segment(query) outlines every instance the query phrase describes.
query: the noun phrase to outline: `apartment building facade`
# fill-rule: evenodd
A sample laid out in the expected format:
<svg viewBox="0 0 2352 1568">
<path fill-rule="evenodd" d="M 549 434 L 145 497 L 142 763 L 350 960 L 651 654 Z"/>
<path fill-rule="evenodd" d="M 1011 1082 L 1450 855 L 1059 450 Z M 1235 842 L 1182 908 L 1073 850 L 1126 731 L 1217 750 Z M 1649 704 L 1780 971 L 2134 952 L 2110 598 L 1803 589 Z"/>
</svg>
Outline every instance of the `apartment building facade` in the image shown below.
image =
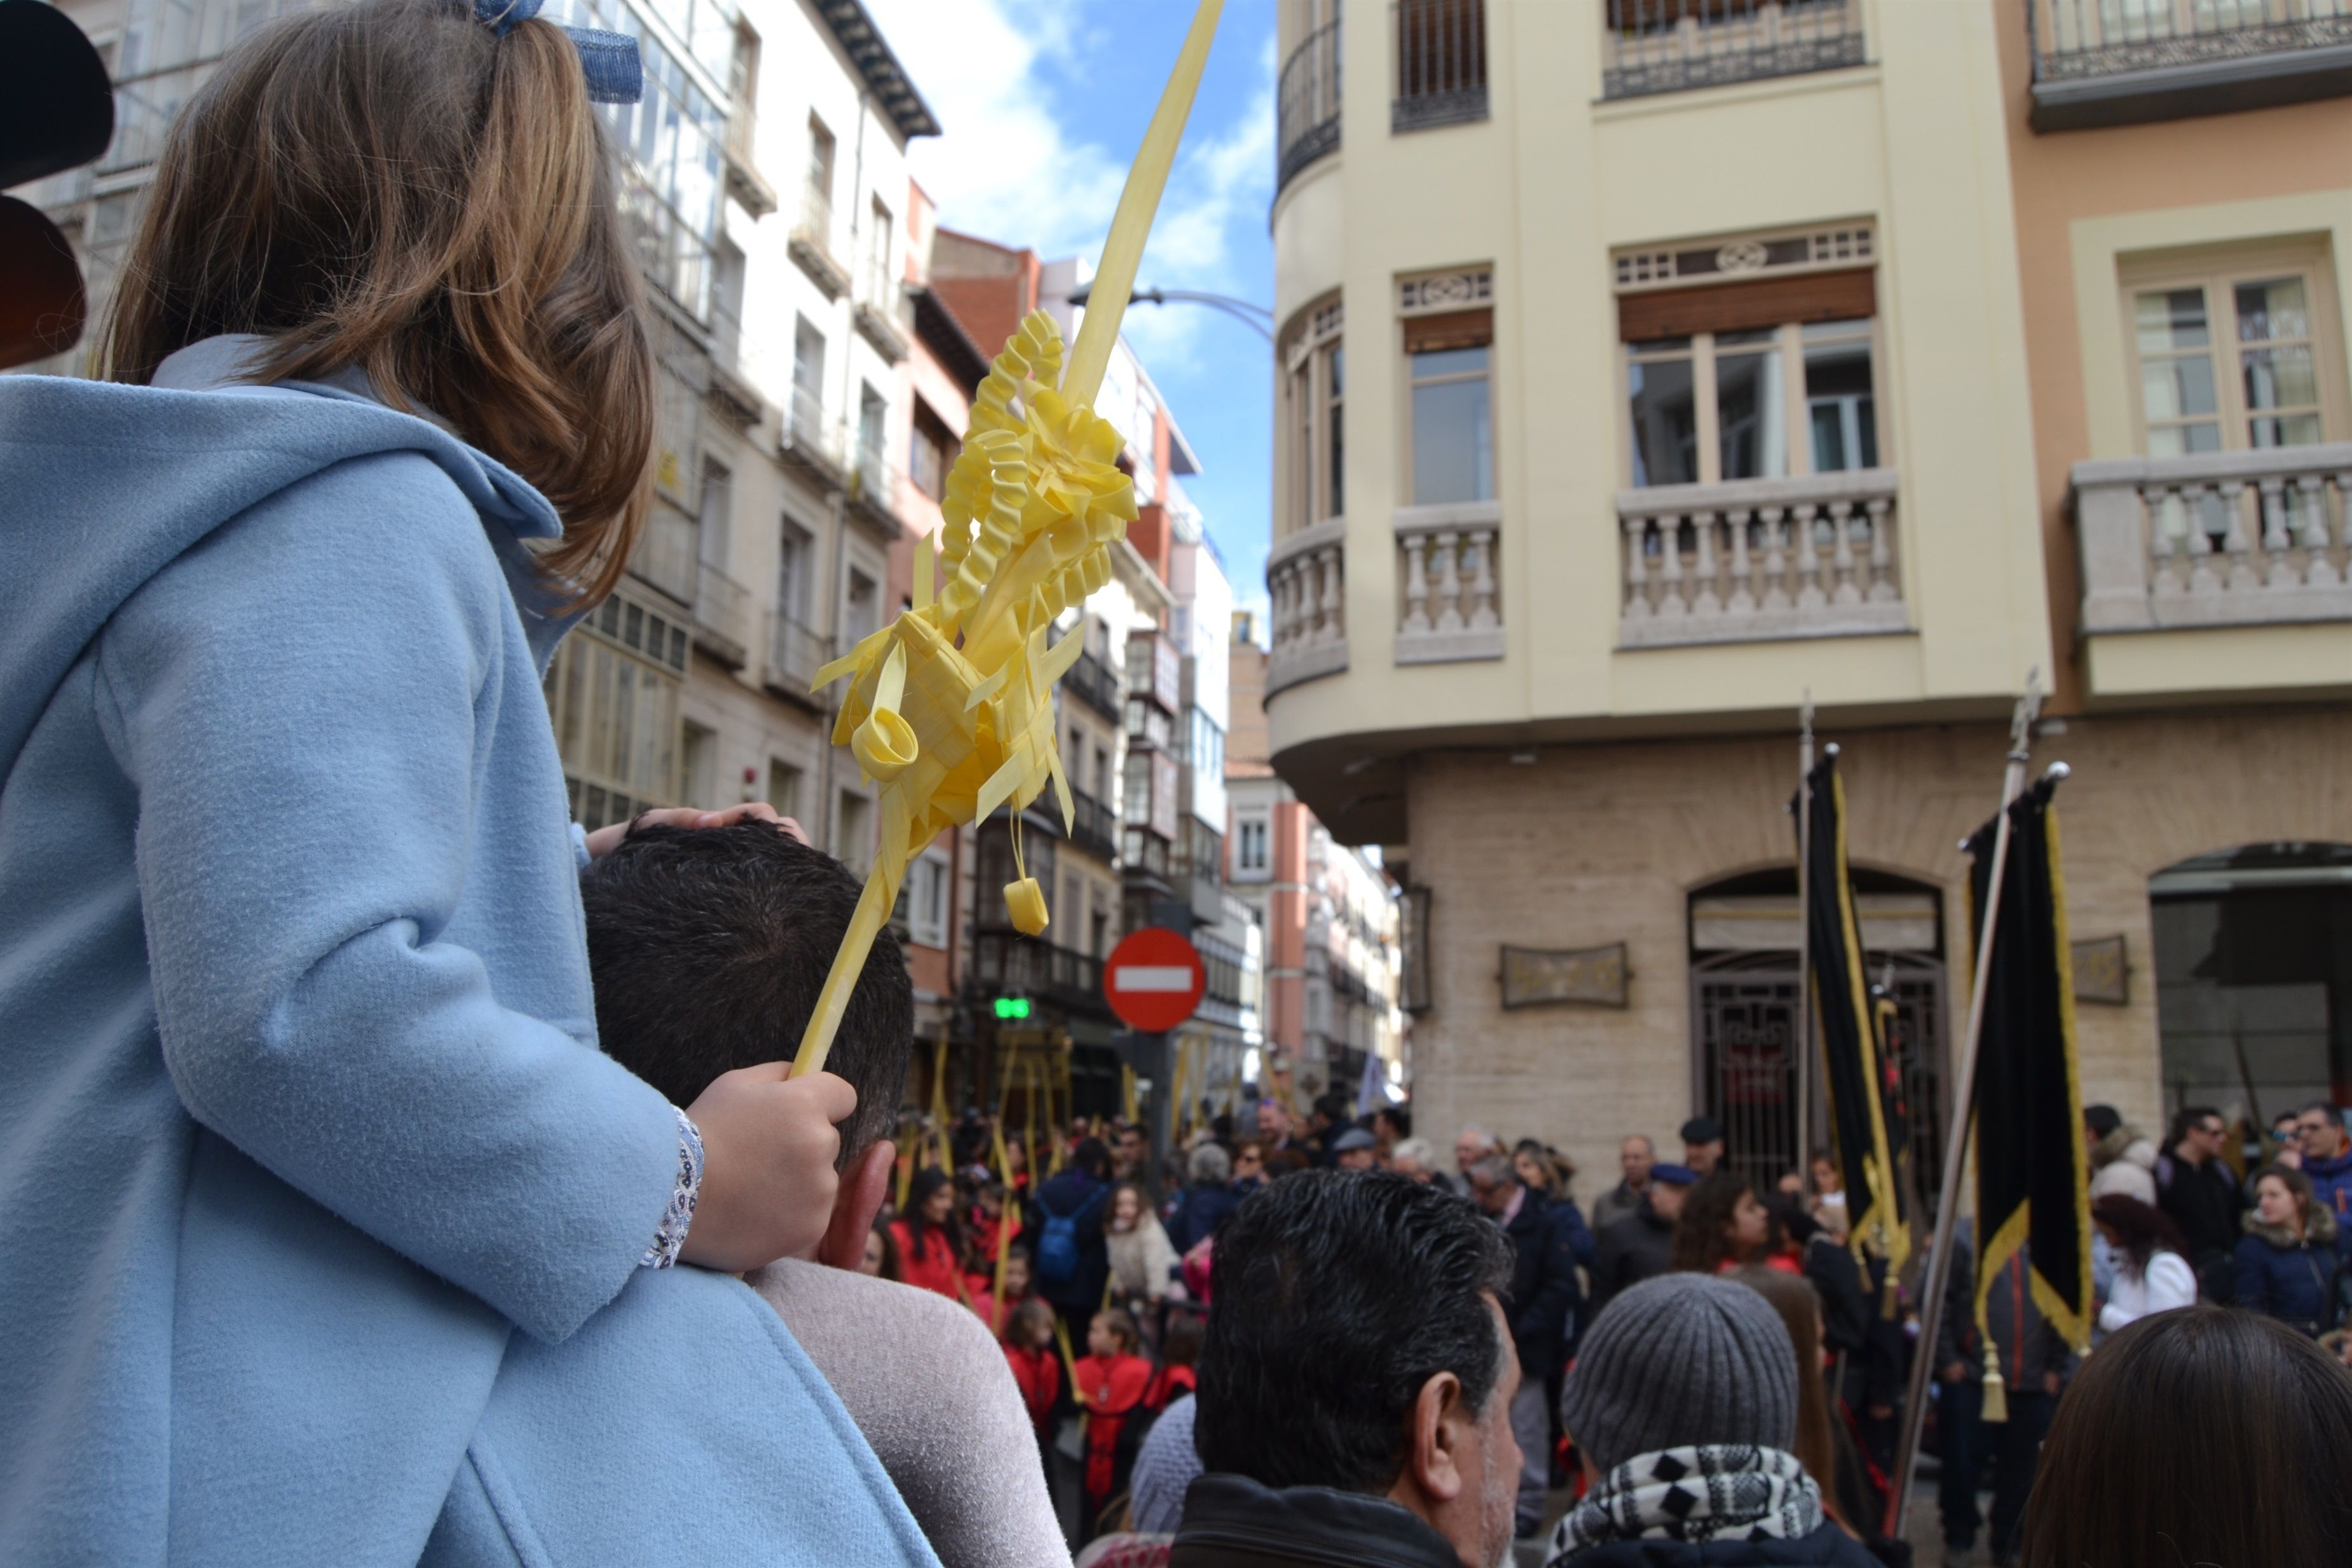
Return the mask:
<svg viewBox="0 0 2352 1568">
<path fill-rule="evenodd" d="M 2313 917 L 2290 918 L 2307 962 L 2169 1001 L 2231 932 L 2233 877 L 2325 903 L 2352 828 L 2340 700 L 2352 678 L 2334 452 L 2347 108 L 2315 63 L 2343 25 L 2326 0 L 2249 4 L 1623 0 L 1589 8 L 1496 0 L 1298 1 L 1284 5 L 1275 233 L 1278 333 L 1268 749 L 1279 775 L 1342 842 L 1380 843 L 1407 889 L 1402 984 L 1423 1119 L 1542 1134 L 1591 1166 L 1626 1132 L 1662 1134 L 1696 1109 L 1731 1120 L 1759 1175 L 1795 1161 L 1793 793 L 1801 710 L 1841 747 L 1864 946 L 1896 1012 L 1915 1134 L 1932 1159 L 1967 977 L 1961 838 L 1995 806 L 2011 706 L 2033 670 L 2050 687 L 2038 749 L 2074 768 L 2061 799 L 2079 965 L 2084 1092 L 2151 1125 L 2173 1104 L 2223 1098 L 2217 1060 L 2345 983 Z M 2235 1099 L 2347 1076 L 2308 1030 Z M 2192 893 L 2210 901 L 2185 925 L 2162 911 Z"/>
<path fill-rule="evenodd" d="M 1228 881 L 1263 933 L 1263 1056 L 1248 1076 L 1272 1092 L 1305 1103 L 1330 1089 L 1354 1094 L 1369 1081 L 1402 1087 L 1412 1068 L 1402 1014 L 1398 1006 L 1400 913 L 1393 883 L 1364 848 L 1338 843 L 1287 783 L 1276 775 L 1266 752 L 1263 694 L 1268 654 L 1254 639 L 1251 617 L 1238 615 L 1230 653 L 1233 728 L 1226 763 Z"/>
</svg>

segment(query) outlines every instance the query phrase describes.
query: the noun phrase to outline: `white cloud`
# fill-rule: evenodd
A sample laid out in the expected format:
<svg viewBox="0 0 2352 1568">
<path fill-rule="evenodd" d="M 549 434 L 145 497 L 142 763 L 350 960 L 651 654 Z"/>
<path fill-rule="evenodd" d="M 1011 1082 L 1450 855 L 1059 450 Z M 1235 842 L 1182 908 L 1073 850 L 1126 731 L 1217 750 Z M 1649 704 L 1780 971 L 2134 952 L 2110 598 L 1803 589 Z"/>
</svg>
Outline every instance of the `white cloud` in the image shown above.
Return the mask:
<svg viewBox="0 0 2352 1568">
<path fill-rule="evenodd" d="M 1046 258 L 1097 253 L 1126 175 L 1126 160 L 1057 115 L 1039 63 L 1073 61 L 1119 44 L 1097 10 L 1048 0 L 868 0 L 886 35 L 939 116 L 945 134 L 912 144 L 909 163 L 949 225 L 1010 245 L 1032 246 Z M 1271 194 L 1276 125 L 1274 37 L 1268 28 L 1256 67 L 1260 85 L 1240 114 L 1220 127 L 1194 120 L 1155 223 L 1141 284 L 1258 296 L 1265 280 L 1234 276 L 1233 235 L 1236 223 L 1260 223 Z M 1126 333 L 1159 376 L 1195 359 L 1194 339 L 1207 326 L 1196 307 L 1130 312 Z"/>
</svg>

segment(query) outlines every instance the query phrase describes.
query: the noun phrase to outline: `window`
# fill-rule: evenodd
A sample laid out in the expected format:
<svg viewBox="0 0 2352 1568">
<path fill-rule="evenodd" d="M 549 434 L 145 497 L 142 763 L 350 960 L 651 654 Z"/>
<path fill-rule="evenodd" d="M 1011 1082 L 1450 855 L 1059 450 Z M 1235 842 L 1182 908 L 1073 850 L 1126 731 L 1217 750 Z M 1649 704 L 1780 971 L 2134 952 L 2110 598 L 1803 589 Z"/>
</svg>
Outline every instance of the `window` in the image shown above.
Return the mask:
<svg viewBox="0 0 2352 1568">
<path fill-rule="evenodd" d="M 806 625 L 808 619 L 808 587 L 813 540 L 808 531 L 788 518 L 782 521 L 781 528 L 776 608 L 780 613 L 793 623 Z"/>
<path fill-rule="evenodd" d="M 688 720 L 682 727 L 681 757 L 681 803 L 700 810 L 710 810 L 716 804 L 718 737 L 714 730 Z"/>
<path fill-rule="evenodd" d="M 874 846 L 871 824 L 871 802 L 861 794 L 847 789 L 840 790 L 834 828 L 832 853 L 848 868 L 861 876 L 866 873 Z"/>
<path fill-rule="evenodd" d="M 960 444 L 942 418 L 919 396 L 914 402 L 908 474 L 915 486 L 935 502 L 943 499 L 946 480 L 960 450 Z"/>
<path fill-rule="evenodd" d="M 888 413 L 887 400 L 868 383 L 861 383 L 858 466 L 861 478 L 869 495 L 882 497 L 887 494 L 885 486 L 887 470 L 885 430 Z"/>
<path fill-rule="evenodd" d="M 677 799 L 677 770 L 683 736 L 680 710 L 688 633 L 683 626 L 616 593 L 580 623 L 583 634 L 565 639 L 551 665 L 543 686 L 576 821 L 591 831 Z"/>
<path fill-rule="evenodd" d="M 907 938 L 917 945 L 937 948 L 947 946 L 951 872 L 947 859 L 929 852 L 913 862 L 899 896 Z"/>
<path fill-rule="evenodd" d="M 877 618 L 877 594 L 876 580 L 863 570 L 853 568 L 849 574 L 845 630 L 845 637 L 852 646 L 879 628 Z"/>
<path fill-rule="evenodd" d="M 790 430 L 795 443 L 815 445 L 821 439 L 824 418 L 823 387 L 826 348 L 824 333 L 803 317 L 796 318 Z"/>
<path fill-rule="evenodd" d="M 768 803 L 782 816 L 796 819 L 800 815 L 802 770 L 779 759 L 772 758 L 769 764 L 766 798 Z"/>
<path fill-rule="evenodd" d="M 1110 755 L 1108 749 L 1098 746 L 1093 749 L 1093 776 L 1097 795 L 1103 799 L 1107 806 L 1115 808 L 1118 803 L 1114 798 L 1117 787 L 1111 773 Z"/>
<path fill-rule="evenodd" d="M 1286 534 L 1344 514 L 1344 348 L 1341 332 L 1344 319 L 1340 302 L 1336 298 L 1307 311 L 1285 355 L 1286 369 L 1282 386 L 1289 476 L 1284 517 L 1278 520 Z"/>
<path fill-rule="evenodd" d="M 835 139 L 821 119 L 812 113 L 809 122 L 809 152 L 806 178 L 809 195 L 828 207 L 833 183 L 835 147 Z"/>
<path fill-rule="evenodd" d="M 2130 302 L 2147 455 L 2159 456 L 2314 444 L 2323 440 L 2329 419 L 2321 357 L 2316 277 L 2305 272 L 2274 271 L 2252 276 L 2224 276 L 2133 290 Z"/>
<path fill-rule="evenodd" d="M 721 364 L 732 370 L 739 362 L 741 335 L 740 319 L 745 288 L 746 257 L 732 243 L 721 238 L 713 253 L 713 352 Z"/>
<path fill-rule="evenodd" d="M 1412 504 L 1418 506 L 1487 501 L 1495 498 L 1491 384 L 1492 308 L 1481 307 L 1408 317 L 1403 325 L 1409 371 Z"/>
<path fill-rule="evenodd" d="M 1626 343 L 1626 379 L 1633 483 L 1635 486 L 1731 481 L 1878 466 L 1879 448 L 1874 384 L 1874 320 L 1860 319 L 1711 332 Z M 1791 406 L 1804 409 L 1802 421 L 1787 417 Z"/>
<path fill-rule="evenodd" d="M 732 504 L 731 474 L 727 465 L 706 456 L 703 465 L 698 526 L 698 555 L 702 564 L 724 573 L 730 559 Z"/>
<path fill-rule="evenodd" d="M 1236 873 L 1264 873 L 1268 867 L 1268 822 L 1261 819 L 1245 819 L 1237 822 L 1234 857 Z"/>
<path fill-rule="evenodd" d="M 871 304 L 887 311 L 892 308 L 896 298 L 890 267 L 892 250 L 892 214 L 888 206 L 877 196 L 871 203 L 870 229 L 867 243 L 869 272 L 867 298 Z"/>
<path fill-rule="evenodd" d="M 1086 775 L 1084 769 L 1086 756 L 1083 732 L 1074 727 L 1069 732 L 1068 744 L 1065 752 L 1066 779 L 1074 793 L 1086 794 Z"/>
<path fill-rule="evenodd" d="M 1089 933 L 1087 953 L 1097 959 L 1108 956 L 1108 914 L 1098 894 L 1089 912 Z"/>
</svg>

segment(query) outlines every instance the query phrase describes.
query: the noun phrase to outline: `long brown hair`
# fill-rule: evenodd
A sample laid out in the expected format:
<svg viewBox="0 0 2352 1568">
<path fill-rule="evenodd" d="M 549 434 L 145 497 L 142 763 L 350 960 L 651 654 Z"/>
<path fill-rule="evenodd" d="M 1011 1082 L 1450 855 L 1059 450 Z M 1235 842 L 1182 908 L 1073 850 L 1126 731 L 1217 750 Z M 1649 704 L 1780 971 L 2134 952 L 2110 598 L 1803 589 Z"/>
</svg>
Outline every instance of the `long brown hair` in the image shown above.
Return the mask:
<svg viewBox="0 0 2352 1568">
<path fill-rule="evenodd" d="M 2339 1568 L 2352 1558 L 2352 1377 L 2319 1347 L 2278 1322 L 2252 1312 L 2200 1305 L 2147 1316 L 2114 1334 L 2086 1361 L 2058 1405 L 2026 1511 L 2021 1562 L 2029 1568 L 2186 1563 L 2262 1564 L 2265 1568 Z"/>
<path fill-rule="evenodd" d="M 321 378 L 358 365 L 387 403 L 408 412 L 428 411 L 541 490 L 564 520 L 564 538 L 541 561 L 581 603 L 601 598 L 617 580 L 647 505 L 654 374 L 636 275 L 616 212 L 613 168 L 572 41 L 552 24 L 530 20 L 499 38 L 459 0 L 362 0 L 280 19 L 237 46 L 172 126 L 116 297 L 104 350 L 110 379 L 144 385 L 168 354 L 216 333 L 257 333 L 270 340 L 253 371 L 260 382 Z"/>
<path fill-rule="evenodd" d="M 1670 1261 L 1674 1270 L 1715 1273 L 1727 1262 L 1747 1262 L 1734 1254 L 1728 1232 L 1740 1197 L 1753 1193 L 1752 1184 L 1727 1171 L 1717 1170 L 1702 1178 L 1687 1195 L 1673 1237 Z"/>
<path fill-rule="evenodd" d="M 1802 1277 L 1759 1266 L 1747 1266 L 1729 1277 L 1761 1294 L 1778 1313 L 1788 1331 L 1796 1357 L 1798 1372 L 1798 1414 L 1791 1452 L 1820 1489 L 1824 1509 L 1841 1523 L 1844 1522 L 1835 1499 L 1837 1481 L 1836 1458 L 1822 1354 L 1822 1303 L 1813 1285 Z"/>
</svg>

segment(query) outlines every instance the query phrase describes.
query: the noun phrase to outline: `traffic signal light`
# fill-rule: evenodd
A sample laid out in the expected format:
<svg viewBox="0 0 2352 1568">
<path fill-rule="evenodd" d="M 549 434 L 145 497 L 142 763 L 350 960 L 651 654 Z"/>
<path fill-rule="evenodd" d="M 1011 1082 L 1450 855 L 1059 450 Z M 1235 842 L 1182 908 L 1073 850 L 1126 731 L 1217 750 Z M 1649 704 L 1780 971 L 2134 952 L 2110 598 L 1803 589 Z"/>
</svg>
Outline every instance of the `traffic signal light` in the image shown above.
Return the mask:
<svg viewBox="0 0 2352 1568">
<path fill-rule="evenodd" d="M 1031 1000 L 1023 997 L 1001 997 L 994 999 L 994 1016 L 1001 1020 L 1026 1019 L 1031 1014 Z"/>
</svg>

